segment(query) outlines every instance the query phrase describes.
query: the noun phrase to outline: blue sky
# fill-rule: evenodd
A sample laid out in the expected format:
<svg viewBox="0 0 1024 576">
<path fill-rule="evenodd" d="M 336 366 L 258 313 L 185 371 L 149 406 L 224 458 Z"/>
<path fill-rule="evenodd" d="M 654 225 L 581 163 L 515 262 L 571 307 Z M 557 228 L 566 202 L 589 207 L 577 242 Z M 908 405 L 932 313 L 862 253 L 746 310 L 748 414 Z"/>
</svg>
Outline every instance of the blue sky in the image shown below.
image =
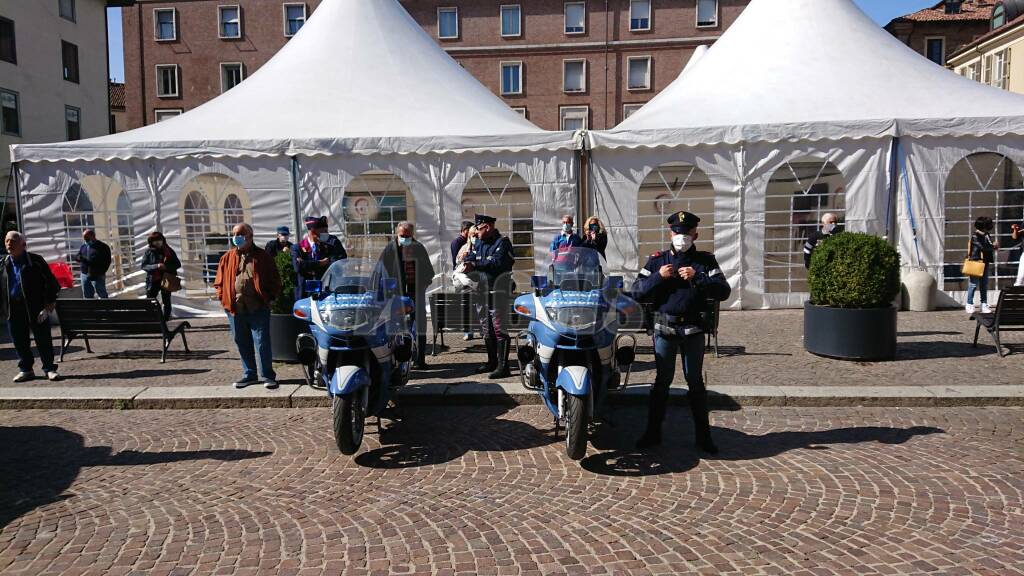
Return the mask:
<svg viewBox="0 0 1024 576">
<path fill-rule="evenodd" d="M 936 4 L 938 0 L 853 0 L 864 10 L 880 25 L 884 25 L 897 16 L 915 11 L 927 6 Z M 109 8 L 108 13 L 108 36 L 110 44 L 110 72 L 113 79 L 122 82 L 124 78 L 122 30 L 120 12 L 120 8 Z"/>
</svg>

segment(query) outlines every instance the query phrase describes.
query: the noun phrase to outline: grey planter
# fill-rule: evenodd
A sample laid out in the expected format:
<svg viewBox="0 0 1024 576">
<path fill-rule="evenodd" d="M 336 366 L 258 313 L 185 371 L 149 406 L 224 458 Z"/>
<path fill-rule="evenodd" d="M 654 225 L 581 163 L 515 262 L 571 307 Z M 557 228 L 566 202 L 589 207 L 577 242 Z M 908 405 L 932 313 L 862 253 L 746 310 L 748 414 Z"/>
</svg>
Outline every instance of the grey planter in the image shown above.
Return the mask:
<svg viewBox="0 0 1024 576">
<path fill-rule="evenodd" d="M 305 330 L 305 324 L 290 314 L 272 314 L 270 325 L 273 360 L 278 362 L 299 363 L 296 347 L 296 340 L 299 334 Z"/>
<path fill-rule="evenodd" d="M 819 306 L 806 302 L 804 313 L 804 346 L 807 351 L 817 355 L 840 359 L 870 361 L 892 360 L 896 357 L 897 337 L 897 309 L 893 307 L 873 309 L 848 309 Z"/>
</svg>

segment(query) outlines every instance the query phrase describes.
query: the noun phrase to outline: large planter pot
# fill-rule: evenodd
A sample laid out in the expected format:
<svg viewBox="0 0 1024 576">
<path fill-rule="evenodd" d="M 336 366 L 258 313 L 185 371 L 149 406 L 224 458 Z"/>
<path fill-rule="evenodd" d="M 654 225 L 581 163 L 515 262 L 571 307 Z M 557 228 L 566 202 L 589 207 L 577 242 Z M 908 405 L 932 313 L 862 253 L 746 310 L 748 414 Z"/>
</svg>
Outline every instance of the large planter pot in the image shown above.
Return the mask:
<svg viewBox="0 0 1024 576">
<path fill-rule="evenodd" d="M 296 340 L 299 334 L 305 330 L 305 324 L 290 314 L 272 314 L 270 325 L 273 361 L 295 363 L 299 361 L 296 350 Z"/>
<path fill-rule="evenodd" d="M 897 342 L 897 309 L 893 307 L 873 309 L 847 309 L 818 306 L 809 302 L 805 303 L 804 325 L 804 344 L 807 351 L 817 355 L 848 360 L 891 360 L 895 358 Z"/>
</svg>

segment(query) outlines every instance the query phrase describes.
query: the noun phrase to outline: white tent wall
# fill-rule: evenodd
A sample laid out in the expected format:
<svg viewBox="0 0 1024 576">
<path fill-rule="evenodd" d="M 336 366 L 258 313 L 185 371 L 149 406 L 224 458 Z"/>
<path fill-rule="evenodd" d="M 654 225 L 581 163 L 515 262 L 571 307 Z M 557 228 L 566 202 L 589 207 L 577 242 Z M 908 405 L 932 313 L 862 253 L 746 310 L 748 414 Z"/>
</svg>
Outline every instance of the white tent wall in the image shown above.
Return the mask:
<svg viewBox="0 0 1024 576">
<path fill-rule="evenodd" d="M 347 220 L 343 207 L 347 189 L 360 175 L 370 171 L 391 173 L 408 187 L 412 198 L 418 239 L 425 245 L 437 274 L 432 290 L 443 286 L 442 275 L 452 270 L 448 245 L 457 234 L 462 220 L 461 203 L 463 191 L 475 174 L 484 170 L 497 168 L 511 171 L 529 185 L 533 205 L 535 269 L 539 269 L 547 252 L 548 243 L 559 227 L 561 214 L 575 212 L 577 171 L 575 165 L 576 151 L 566 149 L 557 151 L 510 151 L 490 153 L 458 154 L 339 156 L 300 157 L 298 164 L 301 214 L 328 215 L 333 230 L 341 230 Z M 500 219 L 496 226 L 506 234 L 511 232 Z"/>
<path fill-rule="evenodd" d="M 915 267 L 924 267 L 936 280 L 940 290 L 946 297 L 938 302 L 939 306 L 959 306 L 965 302 L 966 290 L 944 290 L 944 274 L 946 246 L 946 207 L 944 198 L 948 180 L 957 164 L 972 154 L 991 153 L 1002 155 L 1012 161 L 1018 171 L 1024 166 L 1024 154 L 1019 137 L 994 135 L 983 137 L 961 137 L 956 139 L 936 137 L 904 138 L 900 140 L 903 148 L 913 221 L 916 225 L 916 246 L 910 214 L 908 210 L 905 184 L 902 180 L 897 205 L 899 244 L 904 270 Z M 991 281 L 989 287 L 989 302 L 995 302 L 998 297 L 998 287 Z M 1009 242 L 1009 238 L 999 238 L 1005 247 Z M 966 258 L 966 242 L 962 250 Z M 990 209 L 986 215 L 993 216 Z M 983 180 L 987 175 L 979 175 Z M 959 248 L 959 243 L 951 248 Z"/>
<path fill-rule="evenodd" d="M 845 223 L 848 230 L 885 235 L 889 211 L 888 172 L 891 144 L 890 139 L 866 139 L 839 142 L 789 143 L 759 143 L 702 147 L 601 149 L 590 151 L 591 193 L 596 214 L 606 222 L 610 236 L 608 256 L 610 269 L 633 280 L 646 261 L 647 254 L 639 254 L 638 205 L 640 187 L 650 172 L 667 163 L 680 162 L 692 165 L 707 175 L 714 189 L 714 243 L 713 250 L 734 291 L 726 307 L 736 309 L 787 308 L 801 307 L 809 295 L 805 292 L 766 294 L 764 263 L 766 192 L 773 176 L 789 162 L 812 158 L 822 162 L 829 161 L 841 171 L 846 193 Z"/>
</svg>

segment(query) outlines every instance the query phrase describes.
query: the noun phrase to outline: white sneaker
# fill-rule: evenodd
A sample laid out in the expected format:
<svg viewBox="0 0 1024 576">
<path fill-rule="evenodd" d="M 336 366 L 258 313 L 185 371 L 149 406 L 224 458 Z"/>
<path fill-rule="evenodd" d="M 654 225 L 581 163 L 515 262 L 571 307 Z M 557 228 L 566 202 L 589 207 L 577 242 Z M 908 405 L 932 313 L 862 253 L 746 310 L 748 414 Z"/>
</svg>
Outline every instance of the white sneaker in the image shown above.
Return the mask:
<svg viewBox="0 0 1024 576">
<path fill-rule="evenodd" d="M 17 383 L 29 381 L 35 378 L 34 372 L 30 371 L 21 371 L 13 378 L 13 382 Z"/>
<path fill-rule="evenodd" d="M 992 309 L 990 307 L 987 303 L 983 303 L 981 306 L 981 313 L 984 314 L 990 314 L 992 313 Z"/>
<path fill-rule="evenodd" d="M 48 371 L 47 373 L 46 371 L 46 376 L 49 381 L 58 381 L 61 379 L 60 378 L 59 374 L 55 371 Z"/>
<path fill-rule="evenodd" d="M 472 334 L 466 333 L 465 335 L 464 333 L 462 340 L 465 341 L 469 341 L 473 339 L 473 338 Z"/>
<path fill-rule="evenodd" d="M 967 304 L 965 307 L 966 312 L 969 314 L 974 314 L 976 310 L 975 306 L 972 304 Z"/>
<path fill-rule="evenodd" d="M 278 388 L 278 384 L 275 379 L 266 378 L 263 382 L 265 389 L 269 390 L 273 390 Z"/>
</svg>

